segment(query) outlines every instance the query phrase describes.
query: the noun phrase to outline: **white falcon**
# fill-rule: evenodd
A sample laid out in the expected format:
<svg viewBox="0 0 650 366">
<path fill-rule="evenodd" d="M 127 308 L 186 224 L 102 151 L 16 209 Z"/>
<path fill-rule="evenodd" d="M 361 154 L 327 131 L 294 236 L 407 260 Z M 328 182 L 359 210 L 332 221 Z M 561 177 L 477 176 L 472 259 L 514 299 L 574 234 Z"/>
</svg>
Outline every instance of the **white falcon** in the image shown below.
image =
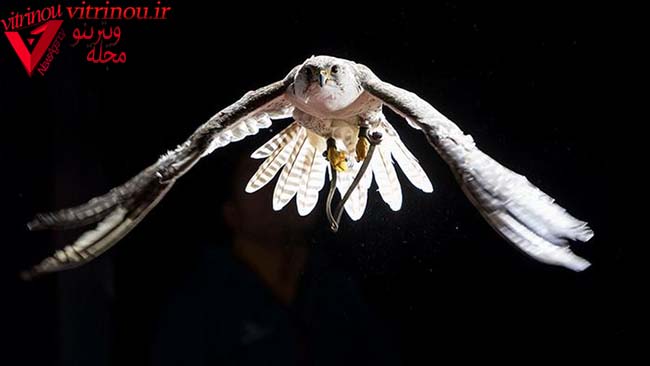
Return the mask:
<svg viewBox="0 0 650 366">
<path fill-rule="evenodd" d="M 280 210 L 295 197 L 299 214 L 306 215 L 313 211 L 328 175 L 330 184 L 326 208 L 332 230 L 337 231 L 343 209 L 352 220 L 359 220 L 365 211 L 368 191 L 373 178 L 383 199 L 394 212 L 402 207 L 402 192 L 393 161 L 397 164 L 411 183 L 424 192 L 432 192 L 432 184 L 416 159 L 402 142 L 381 111 L 385 105 L 404 118 L 410 126 L 423 132 L 429 142 L 448 164 L 465 194 L 486 220 L 500 235 L 527 254 L 542 262 L 580 271 L 588 267 L 589 262 L 573 253 L 568 246 L 569 240 L 587 241 L 594 235 L 587 224 L 573 217 L 524 177 L 509 170 L 479 150 L 470 136 L 465 134 L 452 122 L 415 94 L 380 80 L 368 67 L 348 60 L 326 56 L 316 56 L 295 67 L 284 79 L 245 94 L 241 99 L 216 114 L 200 127 L 183 143 L 122 185 L 77 207 L 37 215 L 28 225 L 29 229 L 66 228 L 97 223 L 96 227 L 85 232 L 73 243 L 59 250 L 22 275 L 26 278 L 79 266 L 95 258 L 116 243 L 138 224 L 169 190 L 176 181 L 204 156 L 219 148 L 271 126 L 272 120 L 293 117 L 293 122 L 252 154 L 252 158 L 265 159 L 246 187 L 246 192 L 254 192 L 268 183 L 280 172 L 273 195 L 273 209 Z M 336 209 L 332 210 L 332 197 L 338 188 L 341 198 Z"/>
</svg>

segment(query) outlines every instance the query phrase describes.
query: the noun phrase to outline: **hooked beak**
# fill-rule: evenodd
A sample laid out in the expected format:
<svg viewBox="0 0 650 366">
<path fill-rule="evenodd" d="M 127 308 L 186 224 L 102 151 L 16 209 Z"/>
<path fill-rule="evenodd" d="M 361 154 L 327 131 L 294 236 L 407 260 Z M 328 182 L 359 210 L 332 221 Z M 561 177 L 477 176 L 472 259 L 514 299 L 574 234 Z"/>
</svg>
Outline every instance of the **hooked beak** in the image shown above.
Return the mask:
<svg viewBox="0 0 650 366">
<path fill-rule="evenodd" d="M 320 70 L 320 72 L 318 76 L 319 80 L 319 84 L 321 88 L 324 86 L 329 79 L 330 77 L 330 71 L 328 70 Z"/>
</svg>

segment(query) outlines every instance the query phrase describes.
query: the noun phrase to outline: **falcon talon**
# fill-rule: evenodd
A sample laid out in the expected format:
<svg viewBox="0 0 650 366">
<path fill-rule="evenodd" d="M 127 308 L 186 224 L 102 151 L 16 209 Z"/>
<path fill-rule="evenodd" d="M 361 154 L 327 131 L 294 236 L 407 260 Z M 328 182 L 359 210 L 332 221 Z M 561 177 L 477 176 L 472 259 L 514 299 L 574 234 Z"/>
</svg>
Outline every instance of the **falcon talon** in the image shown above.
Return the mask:
<svg viewBox="0 0 650 366">
<path fill-rule="evenodd" d="M 366 159 L 370 145 L 370 143 L 369 139 L 365 136 L 360 136 L 358 139 L 356 146 L 356 158 L 357 162 L 360 162 Z"/>
<path fill-rule="evenodd" d="M 333 147 L 329 147 L 327 153 L 327 158 L 333 168 L 340 172 L 345 172 L 348 168 L 348 163 L 347 165 L 348 160 L 347 155 L 344 151 L 340 151 Z"/>
<path fill-rule="evenodd" d="M 366 122 L 360 124 L 359 129 L 358 138 L 355 151 L 356 151 L 356 162 L 360 162 L 366 159 L 370 145 L 370 142 L 368 138 L 369 124 Z"/>
</svg>

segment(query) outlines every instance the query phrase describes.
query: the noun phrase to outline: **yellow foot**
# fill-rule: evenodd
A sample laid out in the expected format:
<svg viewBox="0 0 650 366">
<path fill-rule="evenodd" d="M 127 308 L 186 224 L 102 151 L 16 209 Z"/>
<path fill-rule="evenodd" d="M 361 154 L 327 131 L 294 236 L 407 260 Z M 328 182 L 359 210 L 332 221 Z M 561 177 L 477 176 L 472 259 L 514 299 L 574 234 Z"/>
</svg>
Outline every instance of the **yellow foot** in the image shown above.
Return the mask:
<svg viewBox="0 0 650 366">
<path fill-rule="evenodd" d="M 366 159 L 369 150 L 370 144 L 369 140 L 364 136 L 361 137 L 360 136 L 356 145 L 356 158 L 357 162 L 360 162 Z"/>
<path fill-rule="evenodd" d="M 347 171 L 347 158 L 346 153 L 342 151 L 338 151 L 335 147 L 331 146 L 327 149 L 327 158 L 334 169 L 339 172 Z"/>
</svg>

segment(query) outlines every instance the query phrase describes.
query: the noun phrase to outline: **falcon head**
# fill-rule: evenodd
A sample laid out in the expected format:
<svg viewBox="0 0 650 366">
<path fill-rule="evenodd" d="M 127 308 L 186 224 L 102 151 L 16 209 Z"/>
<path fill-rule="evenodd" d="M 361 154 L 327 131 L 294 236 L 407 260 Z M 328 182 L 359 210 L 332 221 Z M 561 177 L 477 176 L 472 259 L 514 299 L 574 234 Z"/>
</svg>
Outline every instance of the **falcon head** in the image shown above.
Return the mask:
<svg viewBox="0 0 650 366">
<path fill-rule="evenodd" d="M 334 112 L 345 108 L 357 99 L 363 91 L 358 81 L 354 67 L 350 61 L 329 56 L 312 56 L 303 63 L 295 78 L 294 83 L 295 96 L 310 110 L 321 112 Z"/>
</svg>

